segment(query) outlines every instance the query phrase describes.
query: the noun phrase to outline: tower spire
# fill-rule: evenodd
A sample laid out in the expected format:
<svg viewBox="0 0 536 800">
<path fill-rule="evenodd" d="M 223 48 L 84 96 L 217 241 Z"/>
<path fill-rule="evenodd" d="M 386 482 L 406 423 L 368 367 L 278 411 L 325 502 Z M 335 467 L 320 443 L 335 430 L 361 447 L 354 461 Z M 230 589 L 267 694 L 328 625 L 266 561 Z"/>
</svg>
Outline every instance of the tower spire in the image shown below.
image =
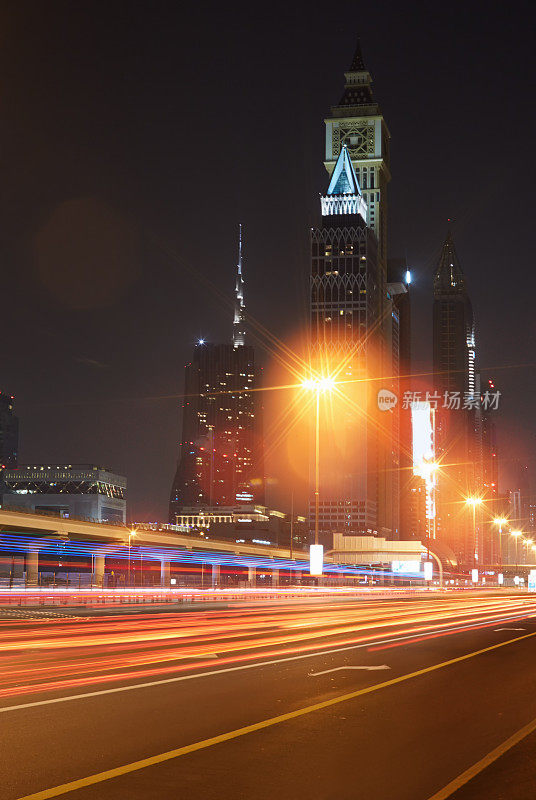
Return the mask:
<svg viewBox="0 0 536 800">
<path fill-rule="evenodd" d="M 361 108 L 364 113 L 375 114 L 379 113 L 378 105 L 374 100 L 371 86 L 372 82 L 372 78 L 364 62 L 362 54 L 360 41 L 358 38 L 356 49 L 350 66 L 347 72 L 345 72 L 345 88 L 342 96 L 337 106 L 333 107 L 333 111 L 337 111 L 337 116 L 353 116 L 356 109 Z"/>
<path fill-rule="evenodd" d="M 450 225 L 443 245 L 440 257 L 434 278 L 434 293 L 464 294 L 465 290 L 465 278 L 457 255 L 452 236 Z"/>
<path fill-rule="evenodd" d="M 362 54 L 360 37 L 358 38 L 356 47 L 352 61 L 350 67 L 349 72 L 362 72 L 366 70 Z"/>
<path fill-rule="evenodd" d="M 242 225 L 240 222 L 239 227 L 239 243 L 236 282 L 235 287 L 234 321 L 233 322 L 233 346 L 236 348 L 245 344 L 245 315 L 244 292 L 244 284 L 242 272 Z"/>
</svg>

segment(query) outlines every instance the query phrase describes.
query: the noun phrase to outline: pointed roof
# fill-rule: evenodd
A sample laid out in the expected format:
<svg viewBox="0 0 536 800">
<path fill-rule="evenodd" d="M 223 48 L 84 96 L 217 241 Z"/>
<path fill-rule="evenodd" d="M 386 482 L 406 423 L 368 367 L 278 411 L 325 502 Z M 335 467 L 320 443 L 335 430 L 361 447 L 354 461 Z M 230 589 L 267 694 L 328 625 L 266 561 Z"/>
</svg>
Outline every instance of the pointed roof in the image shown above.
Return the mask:
<svg viewBox="0 0 536 800">
<path fill-rule="evenodd" d="M 338 105 L 333 108 L 372 106 L 372 113 L 377 113 L 378 109 L 374 100 L 371 86 L 372 80 L 371 76 L 366 67 L 363 59 L 360 40 L 358 38 L 356 49 L 349 69 L 345 74 L 346 82 L 344 91 Z"/>
<path fill-rule="evenodd" d="M 443 246 L 434 279 L 434 294 L 464 294 L 466 290 L 465 281 L 465 277 L 456 252 L 451 232 L 449 229 Z"/>
<path fill-rule="evenodd" d="M 348 194 L 361 196 L 362 193 L 359 184 L 352 162 L 348 153 L 346 145 L 343 145 L 332 174 L 329 186 L 327 191 L 327 195 L 341 195 Z"/>
<path fill-rule="evenodd" d="M 361 43 L 358 37 L 356 49 L 354 53 L 353 59 L 349 71 L 351 72 L 366 71 L 366 67 L 365 67 L 361 49 Z"/>
</svg>

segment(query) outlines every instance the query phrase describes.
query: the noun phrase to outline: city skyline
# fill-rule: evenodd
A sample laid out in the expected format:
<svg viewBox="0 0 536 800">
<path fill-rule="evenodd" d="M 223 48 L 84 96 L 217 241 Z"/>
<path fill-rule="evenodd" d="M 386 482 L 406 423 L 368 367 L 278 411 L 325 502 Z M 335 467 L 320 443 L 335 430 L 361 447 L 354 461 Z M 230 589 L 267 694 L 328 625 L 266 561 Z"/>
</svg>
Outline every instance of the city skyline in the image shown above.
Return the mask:
<svg viewBox="0 0 536 800">
<path fill-rule="evenodd" d="M 160 800 L 167 796 L 195 800 L 354 800 L 521 800 L 536 786 L 534 668 L 536 633 L 536 418 L 534 414 L 536 324 L 529 275 L 532 267 L 533 9 L 525 0 L 501 8 L 485 3 L 348 2 L 317 9 L 309 4 L 203 4 L 22 0 L 1 4 L 0 154 L 0 700 L 1 800 Z"/>
<path fill-rule="evenodd" d="M 21 426 L 20 461 L 86 461 L 106 464 L 129 477 L 133 517 L 165 517 L 167 487 L 175 456 L 177 395 L 181 392 L 181 368 L 196 337 L 221 340 L 230 305 L 223 301 L 234 256 L 236 222 L 242 219 L 248 232 L 251 315 L 282 338 L 306 318 L 306 256 L 303 232 L 313 213 L 315 193 L 323 190 L 321 122 L 337 92 L 359 31 L 367 63 L 380 90 L 396 150 L 396 178 L 390 194 L 391 255 L 407 255 L 413 273 L 417 331 L 431 336 L 431 276 L 449 216 L 454 216 L 456 245 L 467 272 L 479 324 L 482 368 L 499 375 L 503 394 L 499 437 L 514 440 L 506 463 L 516 448 L 515 415 L 532 425 L 527 405 L 532 385 L 528 371 L 511 368 L 530 361 L 529 313 L 512 313 L 513 286 L 497 286 L 505 267 L 521 280 L 530 249 L 522 234 L 509 239 L 508 250 L 485 234 L 493 222 L 499 195 L 489 195 L 489 185 L 506 185 L 506 168 L 491 157 L 503 132 L 498 122 L 484 133 L 476 119 L 467 127 L 469 95 L 460 87 L 454 98 L 442 95 L 441 112 L 445 130 L 437 130 L 439 108 L 430 108 L 428 93 L 445 87 L 439 70 L 425 79 L 415 67 L 427 59 L 408 52 L 412 36 L 407 30 L 404 51 L 411 73 L 404 104 L 412 109 L 420 122 L 403 117 L 396 63 L 401 52 L 391 32 L 380 40 L 371 21 L 361 26 L 351 13 L 344 21 L 344 42 L 328 42 L 329 71 L 314 47 L 320 36 L 320 21 L 310 21 L 310 41 L 276 67 L 294 89 L 269 89 L 260 60 L 247 48 L 238 60 L 248 59 L 264 77 L 262 107 L 275 117 L 269 128 L 261 129 L 261 99 L 254 101 L 253 122 L 238 128 L 223 120 L 219 107 L 203 120 L 191 144 L 200 156 L 195 165 L 187 164 L 162 136 L 162 113 L 155 105 L 169 96 L 162 80 L 165 62 L 154 58 L 147 76 L 151 89 L 161 87 L 145 121 L 149 134 L 139 131 L 117 164 L 111 164 L 120 142 L 88 125 L 76 98 L 67 120 L 74 144 L 59 140 L 55 156 L 43 155 L 47 139 L 56 133 L 54 113 L 34 158 L 34 169 L 23 182 L 6 167 L 5 187 L 14 202 L 4 202 L 4 262 L 8 289 L 14 299 L 25 298 L 22 316 L 6 308 L 1 390 L 14 395 Z M 274 122 L 280 108 L 290 111 L 304 66 L 314 74 L 319 88 L 299 101 L 305 104 L 299 130 L 282 133 Z M 72 54 L 76 37 L 58 49 L 55 63 L 45 61 L 41 89 L 53 112 L 72 87 L 65 75 L 52 95 L 47 81 Z M 218 246 L 196 263 L 201 197 L 210 195 Z M 77 257 L 87 269 L 107 262 L 105 244 L 119 244 L 120 255 L 107 275 L 102 266 L 92 283 L 62 281 Z M 8 154 L 24 153 L 26 138 L 15 139 L 13 131 L 31 133 L 8 96 L 4 109 Z M 492 93 L 475 63 L 462 53 L 450 77 L 467 70 L 482 91 L 472 102 L 486 104 Z M 81 234 L 66 262 L 53 269 L 60 244 L 57 226 L 66 221 Z M 191 93 L 175 105 L 177 120 L 215 64 L 211 61 L 191 78 Z M 83 254 L 86 232 L 81 220 L 89 216 L 103 236 L 99 248 Z M 120 85 L 118 61 L 110 40 L 102 42 L 106 75 Z M 119 102 L 117 113 L 123 124 L 136 121 L 145 108 L 141 89 L 136 113 Z M 511 199 L 520 231 L 527 230 L 522 188 Z M 275 176 L 255 169 L 263 150 L 274 154 Z M 60 164 L 60 179 L 54 192 L 35 191 Z M 519 64 L 512 52 L 512 31 L 502 35 L 509 71 Z M 456 179 L 465 173 L 465 152 L 469 151 L 475 179 L 471 188 Z M 287 288 L 277 320 L 269 313 L 281 281 Z M 93 87 L 83 56 L 75 65 L 72 75 Z M 184 303 L 184 287 L 191 287 L 201 314 L 192 315 Z M 100 105 L 93 88 L 88 101 L 92 112 L 106 112 L 114 92 Z M 211 149 L 208 128 L 218 122 L 220 159 Z M 523 71 L 516 70 L 517 86 L 507 97 L 508 104 L 522 93 Z M 22 90 L 28 77 L 14 57 L 12 68 Z M 62 22 L 74 34 L 83 9 Z M 242 148 L 242 166 L 231 156 L 233 136 Z M 441 35 L 428 18 L 431 39 L 440 50 Z M 507 74 L 493 84 L 506 99 Z M 135 41 L 139 34 L 135 19 L 124 41 Z M 421 371 L 427 355 L 418 351 L 413 371 Z M 138 168 L 150 148 L 153 160 L 149 169 Z M 284 265 L 279 251 L 281 238 L 289 244 Z M 281 194 L 281 185 L 290 191 L 296 211 Z M 501 335 L 493 328 L 501 301 Z M 247 84 L 240 83 L 235 97 L 247 98 Z M 172 167 L 173 182 L 164 177 L 164 164 Z M 165 214 L 157 222 L 147 203 Z M 157 158 L 154 145 L 161 140 L 164 154 Z M 486 24 L 499 27 L 500 17 L 491 16 Z M 144 442 L 150 422 L 153 442 Z M 43 297 L 53 310 L 42 311 Z M 90 180 L 89 171 L 97 163 L 99 168 Z M 432 186 L 429 164 L 436 170 Z"/>
</svg>

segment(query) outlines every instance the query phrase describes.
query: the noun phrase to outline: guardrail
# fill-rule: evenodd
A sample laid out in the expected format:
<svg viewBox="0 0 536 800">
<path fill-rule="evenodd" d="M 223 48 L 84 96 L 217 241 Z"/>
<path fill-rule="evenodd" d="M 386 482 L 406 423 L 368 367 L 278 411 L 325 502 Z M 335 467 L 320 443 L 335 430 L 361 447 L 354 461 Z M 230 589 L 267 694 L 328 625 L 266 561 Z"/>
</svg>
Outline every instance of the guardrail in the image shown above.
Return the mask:
<svg viewBox="0 0 536 800">
<path fill-rule="evenodd" d="M 370 596 L 392 598 L 398 596 L 414 596 L 419 593 L 426 594 L 438 588 L 409 587 L 389 589 L 385 587 L 352 589 L 333 587 L 310 587 L 295 587 L 272 590 L 248 588 L 244 589 L 162 589 L 157 591 L 140 589 L 121 589 L 103 590 L 98 588 L 77 590 L 27 588 L 29 589 L 0 589 L 0 606 L 40 606 L 88 607 L 117 606 L 147 604 L 167 604 L 221 602 L 233 602 L 300 599 L 318 597 L 327 597 L 362 598 Z"/>
</svg>

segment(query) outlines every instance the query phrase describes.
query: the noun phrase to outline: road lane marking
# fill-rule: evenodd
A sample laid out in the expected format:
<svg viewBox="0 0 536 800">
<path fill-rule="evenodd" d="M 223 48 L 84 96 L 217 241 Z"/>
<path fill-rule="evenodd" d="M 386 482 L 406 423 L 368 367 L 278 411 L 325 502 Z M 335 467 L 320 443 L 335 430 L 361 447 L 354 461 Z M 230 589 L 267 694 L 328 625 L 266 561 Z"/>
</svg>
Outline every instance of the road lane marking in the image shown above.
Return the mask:
<svg viewBox="0 0 536 800">
<path fill-rule="evenodd" d="M 521 631 L 526 630 L 526 628 L 516 627 L 502 627 L 504 628 L 499 628 L 494 630 L 494 632 L 505 631 Z"/>
<path fill-rule="evenodd" d="M 336 648 L 329 648 L 318 651 L 277 659 L 268 660 L 203 672 L 180 675 L 175 677 L 116 687 L 43 700 L 28 702 L 10 706 L 0 707 L 0 714 L 37 707 L 95 697 L 174 683 L 238 671 L 251 669 L 304 659 L 325 656 L 334 653 L 342 652 L 416 638 L 414 633 L 403 636 L 395 636 L 387 639 Z M 466 630 L 474 630 L 473 624 L 454 628 L 445 628 L 439 627 L 430 631 L 436 633 L 444 631 L 451 632 L 462 632 Z M 479 630 L 484 630 L 503 620 L 496 620 L 480 627 Z"/>
<path fill-rule="evenodd" d="M 475 657 L 521 641 L 536 636 L 536 632 L 528 634 L 475 651 L 392 679 L 375 685 L 347 693 L 228 732 L 153 756 L 75 780 L 16 799 L 19 800 L 45 800 L 65 794 L 177 758 L 228 741 L 292 720 L 404 682 L 411 679 Z M 439 800 L 450 795 L 436 794 L 428 800 Z M 536 729 L 536 720 L 532 724 Z"/>
<path fill-rule="evenodd" d="M 446 800 L 460 788 L 466 784 L 525 738 L 536 730 L 536 719 L 534 719 L 523 727 L 497 747 L 492 750 L 485 756 L 462 773 L 456 778 L 429 798 L 427 800 Z"/>
<path fill-rule="evenodd" d="M 333 672 L 345 670 L 363 670 L 367 671 L 386 670 L 391 668 L 387 665 L 356 666 L 350 665 L 345 666 L 341 666 L 317 672 L 309 673 L 309 677 L 327 674 Z"/>
</svg>

